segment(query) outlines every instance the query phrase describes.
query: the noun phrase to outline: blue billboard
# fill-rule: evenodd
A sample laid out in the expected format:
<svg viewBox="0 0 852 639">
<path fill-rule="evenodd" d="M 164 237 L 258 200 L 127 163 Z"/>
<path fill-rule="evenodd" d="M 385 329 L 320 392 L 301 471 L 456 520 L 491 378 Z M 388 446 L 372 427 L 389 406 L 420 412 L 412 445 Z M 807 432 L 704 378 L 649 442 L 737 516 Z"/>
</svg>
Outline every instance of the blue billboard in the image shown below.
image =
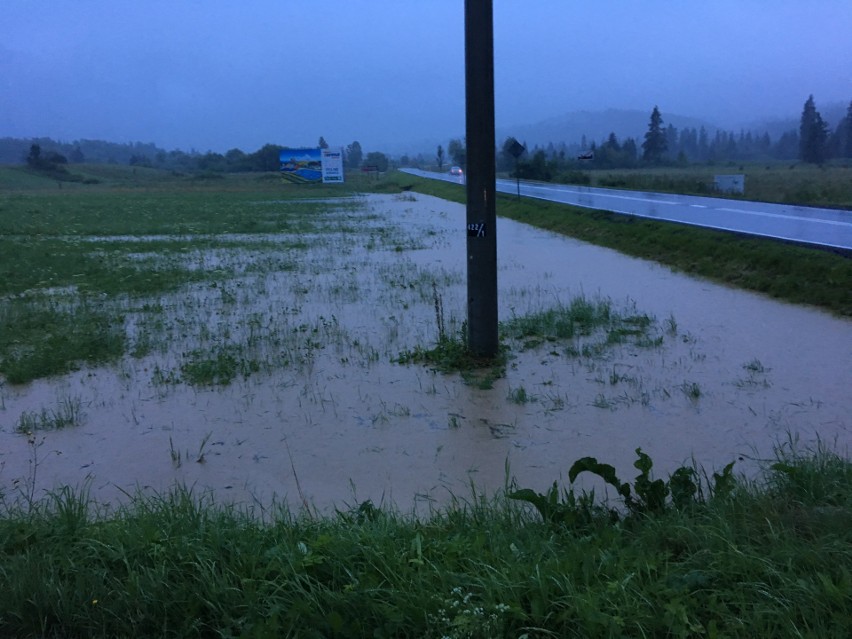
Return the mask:
<svg viewBox="0 0 852 639">
<path fill-rule="evenodd" d="M 322 154 L 320 148 L 298 148 L 281 150 L 279 155 L 281 176 L 286 180 L 294 183 L 317 182 L 322 181 Z"/>
</svg>

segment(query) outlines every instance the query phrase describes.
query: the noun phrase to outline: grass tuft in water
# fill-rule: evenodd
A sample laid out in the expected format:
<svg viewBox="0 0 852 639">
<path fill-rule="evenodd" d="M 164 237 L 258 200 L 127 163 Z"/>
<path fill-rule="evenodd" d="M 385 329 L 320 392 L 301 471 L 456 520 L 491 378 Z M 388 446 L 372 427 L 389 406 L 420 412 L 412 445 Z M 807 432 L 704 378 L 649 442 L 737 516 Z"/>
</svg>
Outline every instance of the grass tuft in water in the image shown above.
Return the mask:
<svg viewBox="0 0 852 639">
<path fill-rule="evenodd" d="M 442 373 L 460 373 L 465 382 L 483 389 L 492 389 L 494 381 L 505 375 L 506 355 L 505 349 L 501 347 L 496 358 L 485 358 L 474 355 L 467 347 L 467 328 L 465 323 L 456 337 L 444 336 L 431 350 L 419 346 L 401 353 L 395 361 L 401 364 L 417 363 L 426 365 Z"/>
<path fill-rule="evenodd" d="M 183 381 L 190 384 L 199 386 L 212 385 L 227 386 L 239 375 L 246 378 L 260 370 L 260 365 L 256 360 L 242 357 L 239 348 L 228 346 L 222 346 L 210 352 L 203 350 L 194 350 L 187 354 L 180 368 Z"/>
<path fill-rule="evenodd" d="M 500 325 L 506 337 L 520 340 L 535 337 L 545 340 L 565 340 L 580 335 L 589 335 L 595 330 L 610 324 L 613 317 L 612 303 L 607 300 L 590 300 L 583 296 L 571 300 L 568 305 L 522 316 L 516 316 Z"/>
<path fill-rule="evenodd" d="M 459 372 L 466 383 L 482 389 L 491 389 L 495 380 L 505 375 L 506 349 L 501 345 L 495 357 L 480 357 L 471 352 L 467 345 L 468 329 L 467 322 L 463 322 L 458 334 L 452 335 L 446 330 L 442 298 L 437 289 L 437 285 L 433 281 L 432 289 L 438 339 L 436 345 L 432 348 L 417 346 L 412 350 L 403 351 L 394 361 L 401 364 L 419 363 L 427 365 L 442 373 Z"/>
<path fill-rule="evenodd" d="M 765 368 L 758 358 L 756 358 L 743 365 L 743 368 L 751 374 L 763 374 L 768 372 L 770 370 Z"/>
<path fill-rule="evenodd" d="M 15 430 L 20 433 L 29 434 L 39 431 L 50 430 L 56 430 L 79 425 L 82 418 L 81 399 L 66 397 L 61 399 L 55 409 L 42 408 L 40 412 L 23 412 L 18 421 Z"/>
<path fill-rule="evenodd" d="M 681 390 L 686 396 L 692 400 L 697 400 L 703 395 L 700 385 L 696 382 L 685 381 L 681 386 Z"/>
<path fill-rule="evenodd" d="M 521 387 L 511 389 L 508 395 L 509 401 L 521 405 L 529 403 L 535 399 L 526 390 L 522 385 Z"/>
<path fill-rule="evenodd" d="M 615 309 L 611 301 L 607 299 L 592 300 L 582 296 L 578 296 L 565 305 L 521 316 L 515 316 L 501 324 L 502 336 L 509 340 L 520 341 L 523 349 L 534 348 L 546 342 L 573 340 L 574 344 L 565 353 L 590 357 L 596 357 L 609 347 L 620 344 L 631 344 L 643 348 L 659 347 L 663 342 L 663 335 L 656 335 L 657 326 L 654 318 L 646 314 L 636 313 L 632 308 L 625 312 Z M 591 340 L 596 336 L 600 336 L 598 341 Z"/>
</svg>

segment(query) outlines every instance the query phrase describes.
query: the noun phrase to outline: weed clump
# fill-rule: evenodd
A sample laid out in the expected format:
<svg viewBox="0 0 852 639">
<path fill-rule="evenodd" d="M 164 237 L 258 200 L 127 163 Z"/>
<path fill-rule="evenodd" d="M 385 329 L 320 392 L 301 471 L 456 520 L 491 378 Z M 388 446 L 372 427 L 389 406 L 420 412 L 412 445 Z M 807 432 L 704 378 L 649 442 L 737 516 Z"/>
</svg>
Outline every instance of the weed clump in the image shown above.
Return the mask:
<svg viewBox="0 0 852 639">
<path fill-rule="evenodd" d="M 468 329 L 467 322 L 463 322 L 459 332 L 455 335 L 448 334 L 445 322 L 442 298 L 437 289 L 437 285 L 433 283 L 433 297 L 436 323 L 438 334 L 437 344 L 430 349 L 419 346 L 401 353 L 395 361 L 401 364 L 417 363 L 427 365 L 442 373 L 458 372 L 466 382 L 482 389 L 491 389 L 496 379 L 504 376 L 507 356 L 505 346 L 501 345 L 495 357 L 483 357 L 475 354 L 468 347 Z"/>
<path fill-rule="evenodd" d="M 418 346 L 413 349 L 402 352 L 395 361 L 401 364 L 417 363 L 426 365 L 442 373 L 460 373 L 465 382 L 483 389 L 491 389 L 495 380 L 504 376 L 507 355 L 505 347 L 501 347 L 496 357 L 481 357 L 473 353 L 467 346 L 467 327 L 464 323 L 457 336 L 443 336 L 433 348 L 425 348 Z"/>
<path fill-rule="evenodd" d="M 639 471 L 632 486 L 618 479 L 614 466 L 599 462 L 595 457 L 586 457 L 576 460 L 567 474 L 572 485 L 581 473 L 588 472 L 597 476 L 614 489 L 623 502 L 628 517 L 647 515 L 661 515 L 670 509 L 681 510 L 706 504 L 706 497 L 727 498 L 734 488 L 733 462 L 724 467 L 721 473 L 713 473 L 712 480 L 705 486 L 695 468 L 682 466 L 673 472 L 668 481 L 661 479 L 653 479 L 651 473 L 653 462 L 647 454 L 637 447 L 637 459 L 633 466 Z M 560 492 L 555 482 L 546 493 L 542 494 L 529 489 L 517 490 L 508 494 L 508 498 L 526 502 L 534 506 L 544 521 L 554 524 L 571 526 L 586 525 L 602 518 L 611 522 L 618 522 L 623 516 L 619 510 L 603 505 L 596 500 L 594 491 L 575 494 L 573 487 Z"/>
</svg>

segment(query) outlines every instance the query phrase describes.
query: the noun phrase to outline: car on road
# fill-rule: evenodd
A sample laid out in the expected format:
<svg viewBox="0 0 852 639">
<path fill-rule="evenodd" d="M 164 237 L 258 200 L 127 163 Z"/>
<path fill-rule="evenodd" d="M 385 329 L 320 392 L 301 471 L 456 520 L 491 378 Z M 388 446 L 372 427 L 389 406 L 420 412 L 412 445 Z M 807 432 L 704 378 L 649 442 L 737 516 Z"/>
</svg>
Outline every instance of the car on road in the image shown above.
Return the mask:
<svg viewBox="0 0 852 639">
<path fill-rule="evenodd" d="M 449 171 L 449 174 L 455 176 L 461 176 L 463 175 L 463 171 L 461 167 L 457 166 L 452 166 Z"/>
</svg>

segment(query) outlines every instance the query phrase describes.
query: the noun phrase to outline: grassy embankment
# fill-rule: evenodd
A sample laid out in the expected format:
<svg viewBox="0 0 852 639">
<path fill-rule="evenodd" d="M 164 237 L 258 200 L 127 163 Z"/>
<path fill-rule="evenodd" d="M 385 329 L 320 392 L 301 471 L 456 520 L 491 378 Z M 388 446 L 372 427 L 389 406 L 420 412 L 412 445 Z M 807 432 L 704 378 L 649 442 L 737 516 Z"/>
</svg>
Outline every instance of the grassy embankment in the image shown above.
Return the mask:
<svg viewBox="0 0 852 639">
<path fill-rule="evenodd" d="M 765 239 L 740 236 L 730 233 L 638 218 L 525 198 L 519 201 L 510 195 L 498 194 L 496 214 L 635 256 L 659 262 L 679 271 L 768 295 L 780 300 L 819 307 L 841 316 L 852 317 L 852 259 L 846 255 Z M 464 186 L 455 184 L 418 178 L 397 172 L 388 178 L 389 182 L 457 202 L 465 202 Z"/>
<path fill-rule="evenodd" d="M 686 472 L 668 482 L 635 482 L 633 508 L 620 516 L 575 494 L 556 491 L 536 497 L 528 490 L 517 495 L 538 500 L 538 512 L 503 496 L 474 496 L 420 520 L 364 501 L 333 517 L 267 511 L 265 521 L 182 490 L 152 498 L 139 497 L 113 512 L 95 512 L 85 496 L 65 490 L 23 508 L 3 508 L 0 520 L 0 635 L 20 637 L 283 637 L 815 637 L 849 637 L 852 626 L 852 464 L 820 450 L 804 457 L 782 456 L 760 482 L 733 483 L 725 472 L 714 476 L 696 499 Z M 658 500 L 667 490 L 679 505 Z"/>
<path fill-rule="evenodd" d="M 783 165 L 747 165 L 670 167 L 635 169 L 601 170 L 575 172 L 568 177 L 581 177 L 583 182 L 589 186 L 712 196 L 717 196 L 713 188 L 715 176 L 726 174 L 741 174 L 745 176 L 745 193 L 741 195 L 723 195 L 729 198 L 808 206 L 852 209 L 852 167 L 847 166 Z"/>
</svg>

